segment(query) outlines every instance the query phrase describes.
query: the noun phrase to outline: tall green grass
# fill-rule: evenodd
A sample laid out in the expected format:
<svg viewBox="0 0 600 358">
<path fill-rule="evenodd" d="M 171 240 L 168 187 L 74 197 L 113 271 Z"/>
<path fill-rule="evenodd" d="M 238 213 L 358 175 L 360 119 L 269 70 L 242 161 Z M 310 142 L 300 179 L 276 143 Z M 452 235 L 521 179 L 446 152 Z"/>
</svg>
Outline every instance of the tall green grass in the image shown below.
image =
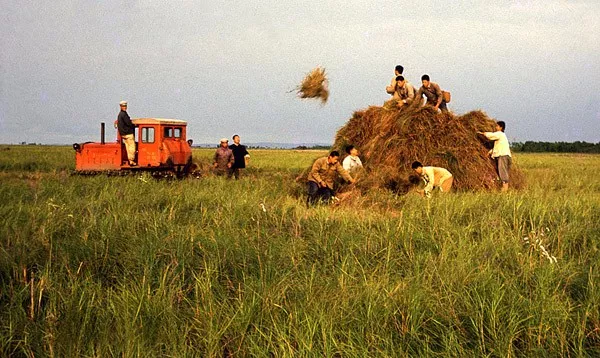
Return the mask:
<svg viewBox="0 0 600 358">
<path fill-rule="evenodd" d="M 158 181 L 144 175 L 128 177 L 72 177 L 69 171 L 74 167 L 72 148 L 13 147 L 0 155 L 0 216 L 0 356 L 503 356 L 595 356 L 600 354 L 599 273 L 600 201 L 599 156 L 522 154 L 514 159 L 527 176 L 528 188 L 517 193 L 456 193 L 427 200 L 414 196 L 397 197 L 387 192 L 373 191 L 350 206 L 306 208 L 293 179 L 323 152 L 252 150 L 251 165 L 239 182 L 209 176 L 200 180 Z M 194 156 L 209 161 L 213 150 L 195 150 Z M 550 262 L 541 247 L 557 260 Z"/>
</svg>

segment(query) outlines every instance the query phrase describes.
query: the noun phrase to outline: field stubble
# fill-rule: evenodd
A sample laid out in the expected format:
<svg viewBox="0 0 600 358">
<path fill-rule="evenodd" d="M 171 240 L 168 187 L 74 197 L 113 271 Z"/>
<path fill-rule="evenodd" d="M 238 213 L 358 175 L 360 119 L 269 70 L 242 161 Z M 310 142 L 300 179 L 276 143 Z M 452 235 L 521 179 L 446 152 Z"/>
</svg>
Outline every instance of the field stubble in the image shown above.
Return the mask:
<svg viewBox="0 0 600 358">
<path fill-rule="evenodd" d="M 463 192 L 426 200 L 410 195 L 398 197 L 380 189 L 366 194 L 350 206 L 306 208 L 294 178 L 316 158 L 327 152 L 255 150 L 242 180 L 230 181 L 209 176 L 199 180 L 157 181 L 145 176 L 117 177 L 72 177 L 73 152 L 67 147 L 11 147 L 0 155 L 1 206 L 0 249 L 0 356 L 268 356 L 391 356 L 414 355 L 467 356 L 563 355 L 592 356 L 600 354 L 599 274 L 600 182 L 595 175 L 600 169 L 600 156 L 578 155 L 520 154 L 515 158 L 527 178 L 527 189 L 502 195 L 494 192 Z M 208 162 L 213 150 L 194 150 L 194 156 Z"/>
</svg>

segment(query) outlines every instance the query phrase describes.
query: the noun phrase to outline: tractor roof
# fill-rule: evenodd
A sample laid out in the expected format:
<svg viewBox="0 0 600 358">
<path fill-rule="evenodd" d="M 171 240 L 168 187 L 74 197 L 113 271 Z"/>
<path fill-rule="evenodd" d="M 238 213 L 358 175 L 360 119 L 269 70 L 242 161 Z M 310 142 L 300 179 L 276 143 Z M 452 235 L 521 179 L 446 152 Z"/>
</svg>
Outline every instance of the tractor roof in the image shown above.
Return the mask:
<svg viewBox="0 0 600 358">
<path fill-rule="evenodd" d="M 154 118 L 134 118 L 136 119 L 132 119 L 132 121 L 135 125 L 148 124 L 174 125 L 187 125 L 187 122 L 183 120 L 174 119 Z"/>
</svg>

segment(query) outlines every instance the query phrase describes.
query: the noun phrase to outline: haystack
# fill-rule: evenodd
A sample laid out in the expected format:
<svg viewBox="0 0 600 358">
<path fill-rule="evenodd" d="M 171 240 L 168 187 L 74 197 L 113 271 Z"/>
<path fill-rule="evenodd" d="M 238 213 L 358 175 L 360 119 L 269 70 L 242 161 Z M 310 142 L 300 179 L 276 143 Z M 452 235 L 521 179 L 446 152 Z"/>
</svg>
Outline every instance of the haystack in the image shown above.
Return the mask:
<svg viewBox="0 0 600 358">
<path fill-rule="evenodd" d="M 366 174 L 357 183 L 357 187 L 363 191 L 370 188 L 388 188 L 399 193 L 405 193 L 411 188 L 410 176 L 414 174 L 411 168 L 412 161 L 419 161 L 427 166 L 437 166 L 447 168 L 454 176 L 453 190 L 462 191 L 490 189 L 499 187 L 494 161 L 489 158 L 488 151 L 494 145 L 483 136 L 476 133 L 480 131 L 495 131 L 495 121 L 481 111 L 474 111 L 458 116 L 451 113 L 439 113 L 429 106 L 420 107 L 418 103 L 401 109 L 374 106 L 355 112 L 352 118 L 337 133 L 333 148 L 344 154 L 346 146 L 352 144 L 360 150 Z M 510 184 L 512 188 L 521 188 L 524 184 L 524 177 L 513 162 Z"/>
<path fill-rule="evenodd" d="M 301 83 L 297 88 L 297 92 L 300 98 L 317 98 L 321 99 L 322 103 L 326 103 L 328 99 L 329 95 L 328 86 L 328 82 L 324 68 L 317 67 L 307 74 Z"/>
</svg>

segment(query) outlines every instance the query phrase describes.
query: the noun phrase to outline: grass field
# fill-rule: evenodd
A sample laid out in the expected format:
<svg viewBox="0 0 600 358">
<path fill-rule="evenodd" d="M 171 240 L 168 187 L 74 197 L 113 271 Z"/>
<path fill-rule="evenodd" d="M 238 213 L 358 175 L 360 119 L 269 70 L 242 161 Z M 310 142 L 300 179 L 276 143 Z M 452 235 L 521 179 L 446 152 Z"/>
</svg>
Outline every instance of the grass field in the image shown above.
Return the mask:
<svg viewBox="0 0 600 358">
<path fill-rule="evenodd" d="M 237 182 L 214 177 L 176 181 L 157 181 L 147 176 L 115 177 L 83 177 L 69 175 L 74 166 L 74 151 L 66 147 L 3 147 L 0 152 L 0 356 L 46 357 L 169 356 L 311 357 L 316 356 L 360 357 L 437 356 L 600 356 L 600 156 L 580 155 L 519 154 L 514 161 L 527 176 L 527 189 L 503 195 L 495 192 L 461 193 L 425 199 L 411 195 L 399 197 L 385 191 L 373 191 L 348 206 L 306 208 L 295 177 L 325 151 L 251 150 L 251 166 Z M 194 156 L 209 160 L 213 150 L 194 150 Z"/>
</svg>

